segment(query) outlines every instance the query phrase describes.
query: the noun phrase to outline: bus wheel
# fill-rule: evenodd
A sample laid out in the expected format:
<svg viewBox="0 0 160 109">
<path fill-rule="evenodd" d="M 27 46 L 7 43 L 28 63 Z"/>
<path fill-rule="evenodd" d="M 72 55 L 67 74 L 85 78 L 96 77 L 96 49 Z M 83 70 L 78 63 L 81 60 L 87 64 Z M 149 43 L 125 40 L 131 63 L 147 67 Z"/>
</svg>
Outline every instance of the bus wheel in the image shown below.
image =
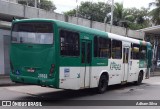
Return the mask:
<svg viewBox="0 0 160 109">
<path fill-rule="evenodd" d="M 98 86 L 97 90 L 98 88 L 98 93 L 102 94 L 103 93 L 107 90 L 108 85 L 108 81 L 105 75 L 101 75 Z"/>
<path fill-rule="evenodd" d="M 142 83 L 143 77 L 143 73 L 140 72 L 138 76 L 138 80 L 134 83 L 137 85 L 140 85 Z"/>
</svg>

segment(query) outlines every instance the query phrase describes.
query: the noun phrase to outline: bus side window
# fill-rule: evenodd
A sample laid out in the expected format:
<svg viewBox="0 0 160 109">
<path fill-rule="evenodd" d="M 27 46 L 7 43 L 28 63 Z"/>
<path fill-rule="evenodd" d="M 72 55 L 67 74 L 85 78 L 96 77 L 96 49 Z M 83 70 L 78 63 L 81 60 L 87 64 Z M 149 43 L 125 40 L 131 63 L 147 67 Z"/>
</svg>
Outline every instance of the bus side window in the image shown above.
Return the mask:
<svg viewBox="0 0 160 109">
<path fill-rule="evenodd" d="M 60 51 L 61 55 L 66 56 L 79 56 L 80 52 L 79 47 L 79 34 L 76 32 L 74 32 L 66 30 L 60 30 L 60 47 L 61 53 Z"/>
<path fill-rule="evenodd" d="M 121 59 L 122 57 L 122 41 L 112 40 L 112 58 L 115 59 Z"/>
<path fill-rule="evenodd" d="M 146 58 L 147 48 L 146 46 L 140 46 L 140 56 L 139 54 L 140 58 L 140 59 L 144 60 Z"/>
<path fill-rule="evenodd" d="M 131 59 L 140 59 L 140 45 L 136 44 L 132 44 L 131 46 L 132 50 L 131 51 Z"/>
<path fill-rule="evenodd" d="M 94 55 L 95 57 L 106 58 L 110 58 L 111 56 L 111 39 L 106 38 L 102 37 L 97 37 L 97 35 L 94 39 Z"/>
</svg>

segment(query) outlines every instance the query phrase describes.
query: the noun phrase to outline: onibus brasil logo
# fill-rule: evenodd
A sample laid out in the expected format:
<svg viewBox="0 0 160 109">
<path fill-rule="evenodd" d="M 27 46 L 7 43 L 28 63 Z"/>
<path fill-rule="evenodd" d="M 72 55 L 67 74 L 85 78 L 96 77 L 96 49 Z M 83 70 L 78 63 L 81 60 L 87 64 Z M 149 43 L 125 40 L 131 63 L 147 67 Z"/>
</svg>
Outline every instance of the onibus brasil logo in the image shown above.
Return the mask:
<svg viewBox="0 0 160 109">
<path fill-rule="evenodd" d="M 36 102 L 22 101 L 2 101 L 2 105 L 0 106 L 42 106 L 42 103 L 40 102 Z"/>
</svg>

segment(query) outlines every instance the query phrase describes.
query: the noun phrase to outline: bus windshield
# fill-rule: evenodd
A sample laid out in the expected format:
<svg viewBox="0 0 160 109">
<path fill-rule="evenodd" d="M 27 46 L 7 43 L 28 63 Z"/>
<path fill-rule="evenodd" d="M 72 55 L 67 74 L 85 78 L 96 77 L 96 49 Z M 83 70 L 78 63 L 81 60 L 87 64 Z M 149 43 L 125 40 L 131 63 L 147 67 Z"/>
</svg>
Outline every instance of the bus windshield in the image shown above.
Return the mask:
<svg viewBox="0 0 160 109">
<path fill-rule="evenodd" d="M 12 34 L 12 43 L 24 43 L 39 44 L 53 44 L 53 28 L 52 23 L 40 22 L 42 23 L 35 22 L 31 22 L 33 23 L 18 23 L 13 25 Z"/>
</svg>

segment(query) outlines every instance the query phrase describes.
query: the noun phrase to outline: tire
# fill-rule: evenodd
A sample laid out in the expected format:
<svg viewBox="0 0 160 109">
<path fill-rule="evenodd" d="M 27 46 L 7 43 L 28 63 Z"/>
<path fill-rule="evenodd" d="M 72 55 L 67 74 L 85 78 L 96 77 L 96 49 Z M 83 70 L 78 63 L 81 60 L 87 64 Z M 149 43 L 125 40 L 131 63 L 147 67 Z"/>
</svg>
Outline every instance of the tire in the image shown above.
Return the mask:
<svg viewBox="0 0 160 109">
<path fill-rule="evenodd" d="M 143 73 L 140 72 L 138 76 L 138 80 L 134 83 L 137 85 L 140 85 L 142 83 L 143 77 Z"/>
<path fill-rule="evenodd" d="M 107 89 L 108 85 L 108 81 L 105 75 L 101 75 L 97 89 L 98 93 L 100 94 L 104 93 Z"/>
</svg>

